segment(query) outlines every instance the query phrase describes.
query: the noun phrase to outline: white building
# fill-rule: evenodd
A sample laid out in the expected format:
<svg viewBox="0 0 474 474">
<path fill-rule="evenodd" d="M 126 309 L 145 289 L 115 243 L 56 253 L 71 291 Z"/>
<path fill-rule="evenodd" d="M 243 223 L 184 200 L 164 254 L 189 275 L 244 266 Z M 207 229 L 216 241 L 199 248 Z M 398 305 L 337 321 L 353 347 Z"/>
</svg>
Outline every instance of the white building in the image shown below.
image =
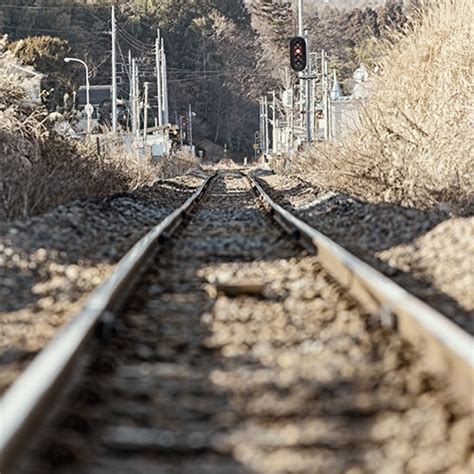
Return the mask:
<svg viewBox="0 0 474 474">
<path fill-rule="evenodd" d="M 35 71 L 33 67 L 29 66 L 21 66 L 11 63 L 6 66 L 6 73 L 10 72 L 20 77 L 20 85 L 24 90 L 28 102 L 32 104 L 41 104 L 41 82 L 46 75 Z"/>
<path fill-rule="evenodd" d="M 334 142 L 340 142 L 346 134 L 358 127 L 360 122 L 358 109 L 361 101 L 365 101 L 369 95 L 369 72 L 366 65 L 362 64 L 353 74 L 354 84 L 352 96 L 343 96 L 336 74 L 334 70 L 333 82 L 330 95 L 330 139 Z"/>
</svg>

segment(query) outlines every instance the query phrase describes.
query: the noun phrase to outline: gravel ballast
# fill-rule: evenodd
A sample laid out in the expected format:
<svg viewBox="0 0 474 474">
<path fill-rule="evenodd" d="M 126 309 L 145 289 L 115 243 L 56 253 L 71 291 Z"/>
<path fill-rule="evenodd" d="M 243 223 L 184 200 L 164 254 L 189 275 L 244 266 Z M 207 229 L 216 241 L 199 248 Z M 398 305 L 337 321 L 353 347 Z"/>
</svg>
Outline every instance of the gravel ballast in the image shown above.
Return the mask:
<svg viewBox="0 0 474 474">
<path fill-rule="evenodd" d="M 94 352 L 83 378 L 36 450 L 27 474 L 96 474 L 129 473 L 146 474 L 329 473 L 333 474 L 441 472 L 451 474 L 468 473 L 471 452 L 469 415 L 451 399 L 447 385 L 427 374 L 417 353 L 396 334 L 381 328 L 379 322 L 364 312 L 320 266 L 316 258 L 297 246 L 259 207 L 245 178 L 229 174 L 217 178 L 185 227 L 165 243 L 121 316 L 117 334 Z"/>
<path fill-rule="evenodd" d="M 474 294 L 473 290 L 474 274 L 474 217 L 455 217 L 442 210 L 425 211 L 387 203 L 373 204 L 364 202 L 346 195 L 327 191 L 311 185 L 299 177 L 273 174 L 257 170 L 256 175 L 265 189 L 276 202 L 359 257 L 380 270 L 399 284 L 447 316 L 470 333 L 474 334 Z"/>
<path fill-rule="evenodd" d="M 2 327 L 2 338 L 0 344 L 0 390 L 4 390 L 14 379 L 26 364 L 79 308 L 85 297 L 96 287 L 137 240 L 187 199 L 190 195 L 203 181 L 204 177 L 197 175 L 185 175 L 128 193 L 117 194 L 104 199 L 83 199 L 59 206 L 47 214 L 26 219 L 2 224 L 0 228 L 0 265 L 2 273 L 2 284 L 0 296 L 0 320 Z"/>
</svg>

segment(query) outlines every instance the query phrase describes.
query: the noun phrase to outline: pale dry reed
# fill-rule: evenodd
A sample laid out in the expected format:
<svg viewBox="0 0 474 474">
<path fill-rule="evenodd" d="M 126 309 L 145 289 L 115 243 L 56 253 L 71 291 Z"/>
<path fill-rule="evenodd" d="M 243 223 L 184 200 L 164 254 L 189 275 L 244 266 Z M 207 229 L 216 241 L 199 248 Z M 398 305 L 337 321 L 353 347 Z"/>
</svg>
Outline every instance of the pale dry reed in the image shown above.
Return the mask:
<svg viewBox="0 0 474 474">
<path fill-rule="evenodd" d="M 158 174 L 161 179 L 165 179 L 184 174 L 200 168 L 200 166 L 195 156 L 190 151 L 184 150 L 179 150 L 168 156 L 164 156 L 159 159 L 157 163 Z"/>
<path fill-rule="evenodd" d="M 402 33 L 393 33 L 388 41 L 380 44 L 379 72 L 372 79 L 369 86 L 370 94 L 368 101 L 359 107 L 360 126 L 339 145 L 317 145 L 292 160 L 292 170 L 312 176 L 315 181 L 324 186 L 351 193 L 372 201 L 388 201 L 422 207 L 441 205 L 457 212 L 472 213 L 473 199 L 472 112 L 472 42 L 471 31 L 474 3 L 470 0 L 441 0 L 425 5 Z"/>
</svg>

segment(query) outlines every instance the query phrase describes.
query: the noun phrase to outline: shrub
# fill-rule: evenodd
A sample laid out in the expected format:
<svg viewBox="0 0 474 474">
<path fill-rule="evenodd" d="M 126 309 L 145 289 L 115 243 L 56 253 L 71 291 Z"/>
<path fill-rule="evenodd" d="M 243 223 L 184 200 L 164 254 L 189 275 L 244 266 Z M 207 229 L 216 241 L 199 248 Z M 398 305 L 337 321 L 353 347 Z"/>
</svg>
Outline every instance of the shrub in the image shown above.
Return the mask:
<svg viewBox="0 0 474 474">
<path fill-rule="evenodd" d="M 102 156 L 97 155 L 93 146 L 66 139 L 54 132 L 51 121 L 54 114 L 48 114 L 44 108 L 28 102 L 23 85 L 24 78 L 10 65 L 16 65 L 16 59 L 0 45 L 0 197 L 0 220 L 6 220 L 44 212 L 57 205 L 80 197 L 95 196 L 103 196 L 117 192 L 130 190 L 152 182 L 157 176 L 156 168 L 149 162 L 131 157 L 126 158 L 115 149 Z"/>
<path fill-rule="evenodd" d="M 295 170 L 313 171 L 319 183 L 337 190 L 348 191 L 360 197 L 375 201 L 388 201 L 423 207 L 444 204 L 459 212 L 472 212 L 473 173 L 472 142 L 470 124 L 472 113 L 470 109 L 470 75 L 472 60 L 469 44 L 473 4 L 468 0 L 440 0 L 425 5 L 401 32 L 394 32 L 390 40 L 379 44 L 383 54 L 379 64 L 380 71 L 372 80 L 370 86 L 371 94 L 366 104 L 360 106 L 360 125 L 340 146 L 324 144 L 315 146 L 296 158 L 293 165 Z"/>
</svg>

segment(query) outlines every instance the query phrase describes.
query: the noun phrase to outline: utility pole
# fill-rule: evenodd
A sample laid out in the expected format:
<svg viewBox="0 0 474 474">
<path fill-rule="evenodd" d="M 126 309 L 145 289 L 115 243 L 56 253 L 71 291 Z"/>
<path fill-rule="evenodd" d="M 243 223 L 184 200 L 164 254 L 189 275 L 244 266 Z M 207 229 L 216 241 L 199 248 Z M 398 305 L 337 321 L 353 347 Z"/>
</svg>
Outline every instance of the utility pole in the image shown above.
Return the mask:
<svg viewBox="0 0 474 474">
<path fill-rule="evenodd" d="M 112 24 L 112 31 L 111 35 L 112 41 L 112 130 L 115 134 L 117 129 L 117 88 L 116 65 L 116 29 L 115 12 L 115 8 L 116 7 L 112 6 L 112 16 L 111 20 Z"/>
<path fill-rule="evenodd" d="M 259 119 L 260 126 L 260 130 L 259 134 L 260 140 L 260 148 L 263 153 L 264 151 L 264 134 L 263 115 L 263 97 L 260 97 L 259 106 L 259 115 L 260 121 Z"/>
<path fill-rule="evenodd" d="M 169 122 L 168 101 L 167 78 L 167 72 L 166 57 L 164 47 L 164 42 L 162 37 L 161 39 L 161 61 L 162 81 L 163 103 L 163 123 L 165 124 Z"/>
<path fill-rule="evenodd" d="M 264 101 L 264 110 L 265 130 L 265 154 L 268 155 L 270 147 L 269 132 L 268 110 L 268 99 L 266 95 L 265 94 Z"/>
<path fill-rule="evenodd" d="M 292 86 L 291 100 L 290 117 L 290 135 L 288 141 L 288 153 L 293 152 L 294 144 L 294 118 L 295 96 L 295 92 L 293 84 Z"/>
<path fill-rule="evenodd" d="M 136 69 L 135 58 L 132 59 L 130 88 L 131 102 L 131 124 L 132 134 L 135 135 L 136 133 L 136 76 L 135 78 L 136 73 Z"/>
<path fill-rule="evenodd" d="M 146 144 L 147 135 L 147 131 L 148 111 L 148 99 L 149 83 L 145 81 L 144 86 L 144 121 L 143 136 L 145 144 Z"/>
<path fill-rule="evenodd" d="M 331 141 L 332 139 L 332 130 L 331 105 L 330 88 L 329 69 L 328 71 L 329 64 L 327 59 L 327 55 L 326 53 L 325 60 L 325 66 L 326 86 L 327 108 L 327 122 L 328 136 L 328 140 Z"/>
<path fill-rule="evenodd" d="M 140 129 L 140 97 L 139 74 L 138 65 L 135 59 L 135 87 L 134 85 L 135 91 L 135 117 L 136 121 L 135 128 L 137 138 L 139 137 Z"/>
<path fill-rule="evenodd" d="M 298 36 L 303 37 L 304 35 L 304 17 L 303 4 L 303 0 L 298 0 Z M 302 121 L 304 109 L 304 101 L 303 97 L 304 91 L 304 86 L 305 88 L 303 77 L 305 72 L 299 72 L 299 102 L 301 115 L 300 117 Z M 305 49 L 308 51 L 308 48 Z"/>
<path fill-rule="evenodd" d="M 128 53 L 128 69 L 129 89 L 129 93 L 128 100 L 129 106 L 128 108 L 129 112 L 127 122 L 127 129 L 130 130 L 132 126 L 132 118 L 133 96 L 133 79 L 132 58 L 131 51 L 129 48 Z"/>
<path fill-rule="evenodd" d="M 310 83 L 311 61 L 311 53 L 308 56 L 308 63 L 305 74 L 306 76 L 305 84 L 306 90 L 305 96 L 306 128 L 306 141 L 309 146 L 312 140 L 311 131 L 311 127 L 310 104 Z M 305 30 L 305 36 L 307 51 L 309 51 L 308 38 L 308 30 Z"/>
<path fill-rule="evenodd" d="M 330 135 L 329 126 L 329 101 L 328 78 L 328 72 L 326 52 L 323 49 L 321 53 L 321 58 L 322 90 L 323 100 L 324 132 L 324 136 L 325 140 L 329 140 Z"/>
<path fill-rule="evenodd" d="M 162 97 L 162 77 L 161 68 L 160 53 L 161 55 L 160 46 L 160 31 L 161 30 L 157 29 L 157 37 L 155 43 L 155 55 L 156 67 L 157 89 L 157 99 L 158 103 L 157 107 L 158 111 L 158 125 L 161 126 L 163 125 Z"/>
<path fill-rule="evenodd" d="M 272 92 L 272 151 L 274 155 L 278 152 L 277 147 L 276 142 L 277 144 L 276 135 L 277 131 L 276 126 L 276 93 L 274 89 Z"/>
<path fill-rule="evenodd" d="M 311 130 L 313 141 L 317 136 L 317 130 L 316 107 L 316 89 L 317 67 L 317 53 L 310 53 L 311 69 L 310 67 L 311 83 L 310 103 L 311 105 L 310 109 L 311 115 Z"/>
</svg>

